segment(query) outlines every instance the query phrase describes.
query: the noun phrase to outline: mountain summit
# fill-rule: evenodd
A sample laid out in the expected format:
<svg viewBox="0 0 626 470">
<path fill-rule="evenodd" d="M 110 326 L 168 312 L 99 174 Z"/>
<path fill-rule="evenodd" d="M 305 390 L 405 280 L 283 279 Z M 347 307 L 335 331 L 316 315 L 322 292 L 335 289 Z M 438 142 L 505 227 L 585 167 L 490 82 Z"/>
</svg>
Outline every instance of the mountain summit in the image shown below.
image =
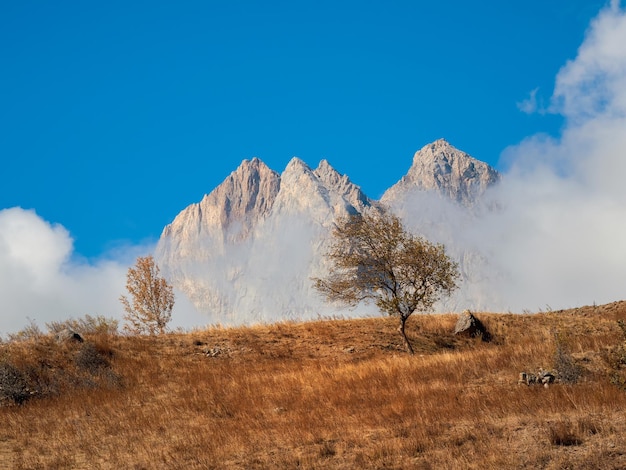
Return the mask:
<svg viewBox="0 0 626 470">
<path fill-rule="evenodd" d="M 315 297 L 309 277 L 322 274 L 326 262 L 321 255 L 334 221 L 338 217 L 365 211 L 374 204 L 346 175 L 341 175 L 324 159 L 314 171 L 299 158 L 293 157 L 281 175 L 269 169 L 260 159 L 246 160 L 217 187 L 200 202 L 187 207 L 164 229 L 158 244 L 156 255 L 163 271 L 177 289 L 185 293 L 199 311 L 222 323 L 238 323 L 309 317 L 325 313 L 331 315 L 335 312 Z"/>
<path fill-rule="evenodd" d="M 326 303 L 312 288 L 311 277 L 322 277 L 328 270 L 325 254 L 334 222 L 339 217 L 378 209 L 379 203 L 370 199 L 345 175 L 340 174 L 324 159 L 315 170 L 295 156 L 280 175 L 269 168 L 259 159 L 246 160 L 217 187 L 199 202 L 186 208 L 164 229 L 157 247 L 156 256 L 165 276 L 188 297 L 199 312 L 208 315 L 207 321 L 223 323 L 246 323 L 292 319 L 296 320 L 337 315 L 360 315 L 374 312 L 375 308 L 365 307 L 351 313 Z M 476 203 L 485 190 L 499 179 L 498 173 L 487 165 L 454 148 L 444 140 L 439 140 L 417 151 L 408 173 L 384 194 L 381 201 L 405 219 L 408 227 L 436 242 L 442 242 L 461 258 L 461 267 L 470 280 L 472 270 L 466 260 L 478 259 L 462 248 L 454 247 L 449 221 L 472 217 L 469 207 Z M 439 207 L 454 206 L 455 215 L 451 218 Z M 412 221 L 406 214 L 418 214 Z"/>
<path fill-rule="evenodd" d="M 401 193 L 416 189 L 427 191 L 434 191 L 451 200 L 465 206 L 471 206 L 485 191 L 489 187 L 499 181 L 500 177 L 499 173 L 487 164 L 475 159 L 466 153 L 455 148 L 444 139 L 440 139 L 425 146 L 414 154 L 412 165 L 405 176 L 382 195 L 381 202 L 388 204 L 393 200 L 397 199 Z"/>
</svg>

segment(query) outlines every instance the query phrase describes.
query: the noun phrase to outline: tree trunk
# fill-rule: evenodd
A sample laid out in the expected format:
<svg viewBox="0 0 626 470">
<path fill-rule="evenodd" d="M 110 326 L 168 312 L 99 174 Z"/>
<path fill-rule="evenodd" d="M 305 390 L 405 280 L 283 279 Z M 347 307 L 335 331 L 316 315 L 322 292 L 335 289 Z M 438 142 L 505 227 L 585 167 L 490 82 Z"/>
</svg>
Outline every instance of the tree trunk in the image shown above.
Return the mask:
<svg viewBox="0 0 626 470">
<path fill-rule="evenodd" d="M 414 351 L 406 335 L 405 330 L 405 324 L 408 318 L 403 315 L 400 315 L 400 324 L 398 328 L 398 330 L 402 336 L 404 343 L 408 353 L 412 355 L 414 354 Z"/>
</svg>

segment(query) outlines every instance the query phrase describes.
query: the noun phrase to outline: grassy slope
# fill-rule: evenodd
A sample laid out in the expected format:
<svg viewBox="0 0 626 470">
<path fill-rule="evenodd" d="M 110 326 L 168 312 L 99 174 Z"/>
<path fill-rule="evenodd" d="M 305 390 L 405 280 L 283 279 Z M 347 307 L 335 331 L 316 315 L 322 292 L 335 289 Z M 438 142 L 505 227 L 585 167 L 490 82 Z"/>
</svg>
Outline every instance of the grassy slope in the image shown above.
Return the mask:
<svg viewBox="0 0 626 470">
<path fill-rule="evenodd" d="M 281 468 L 626 468 L 626 393 L 609 383 L 601 356 L 607 346 L 622 341 L 615 319 L 626 319 L 626 302 L 535 315 L 477 314 L 495 337 L 491 344 L 452 336 L 456 315 L 413 316 L 406 327 L 417 353 L 411 357 L 403 351 L 394 318 L 310 322 L 235 329 L 213 329 L 185 334 L 171 334 L 156 338 L 134 337 L 96 338 L 101 349 L 113 351 L 112 368 L 124 378 L 124 387 L 79 388 L 53 398 L 31 400 L 22 406 L 0 407 L 0 468 L 244 468 L 248 469 Z M 586 373 L 577 385 L 556 384 L 549 388 L 517 386 L 518 372 L 552 367 L 555 331 L 560 333 Z M 22 355 L 37 354 L 36 348 L 20 345 Z M 4 345 L 3 355 L 16 345 Z"/>
</svg>

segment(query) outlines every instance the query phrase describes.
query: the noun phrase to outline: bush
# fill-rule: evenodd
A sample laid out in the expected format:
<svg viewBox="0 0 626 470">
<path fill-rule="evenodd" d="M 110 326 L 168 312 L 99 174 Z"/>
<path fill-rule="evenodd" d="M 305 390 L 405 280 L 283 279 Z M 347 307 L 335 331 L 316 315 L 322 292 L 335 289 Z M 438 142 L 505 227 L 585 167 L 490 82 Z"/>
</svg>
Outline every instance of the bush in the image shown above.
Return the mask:
<svg viewBox="0 0 626 470">
<path fill-rule="evenodd" d="M 32 394 L 28 386 L 28 381 L 26 375 L 17 368 L 11 364 L 6 362 L 0 362 L 0 403 L 7 401 L 13 402 L 17 404 L 21 404 L 31 397 Z"/>
<path fill-rule="evenodd" d="M 86 388 L 117 388 L 123 385 L 122 377 L 113 370 L 111 360 L 113 352 L 107 341 L 108 338 L 98 338 L 104 341 L 66 344 L 59 344 L 49 335 L 36 342 L 13 342 L 2 346 L 0 357 L 0 407 L 15 404 L 21 404 L 33 398 L 40 399 L 67 393 Z"/>
<path fill-rule="evenodd" d="M 582 444 L 582 439 L 579 434 L 578 431 L 574 425 L 568 421 L 560 421 L 550 425 L 548 431 L 549 440 L 552 445 L 561 446 L 577 446 Z"/>
<path fill-rule="evenodd" d="M 582 370 L 576 363 L 570 351 L 563 334 L 555 333 L 555 351 L 553 361 L 553 367 L 557 372 L 559 381 L 563 383 L 572 384 L 577 383 L 582 374 Z"/>
<path fill-rule="evenodd" d="M 88 372 L 93 375 L 96 375 L 106 368 L 110 368 L 110 362 L 98 348 L 92 343 L 83 343 L 76 356 L 75 361 L 77 367 Z"/>
<path fill-rule="evenodd" d="M 117 334 L 119 322 L 113 318 L 109 318 L 99 315 L 94 317 L 88 314 L 81 318 L 76 319 L 72 318 L 64 321 L 54 321 L 46 324 L 47 330 L 54 335 L 66 329 L 77 332 L 81 335 L 108 335 L 113 336 Z"/>
<path fill-rule="evenodd" d="M 617 320 L 617 323 L 622 333 L 622 343 L 606 349 L 604 359 L 609 368 L 609 375 L 611 383 L 626 391 L 626 322 L 623 320 Z"/>
<path fill-rule="evenodd" d="M 29 321 L 28 325 L 21 330 L 15 333 L 11 333 L 7 336 L 9 341 L 20 341 L 39 340 L 44 334 L 36 323 L 32 319 L 28 319 Z"/>
</svg>

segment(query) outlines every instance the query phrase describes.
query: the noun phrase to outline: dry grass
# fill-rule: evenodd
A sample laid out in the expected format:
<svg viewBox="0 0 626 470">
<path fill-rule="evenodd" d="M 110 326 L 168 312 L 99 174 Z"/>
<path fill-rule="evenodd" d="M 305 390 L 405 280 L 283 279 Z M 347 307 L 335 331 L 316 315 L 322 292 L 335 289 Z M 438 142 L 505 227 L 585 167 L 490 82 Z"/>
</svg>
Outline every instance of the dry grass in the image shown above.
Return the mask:
<svg viewBox="0 0 626 470">
<path fill-rule="evenodd" d="M 477 314 L 493 335 L 492 343 L 452 336 L 456 315 L 414 316 L 406 326 L 417 355 L 406 355 L 394 319 L 381 318 L 280 324 L 252 328 L 214 329 L 186 334 L 171 334 L 160 337 L 111 337 L 95 342 L 113 371 L 123 378 L 120 386 L 74 387 L 54 396 L 28 400 L 24 405 L 0 407 L 0 468 L 122 468 L 147 469 L 386 468 L 454 469 L 459 468 L 626 468 L 626 392 L 611 384 L 604 357 L 607 346 L 623 341 L 616 319 L 626 319 L 626 302 L 533 315 Z M 583 371 L 577 384 L 555 384 L 548 388 L 517 385 L 518 372 L 553 367 L 556 333 Z M 0 346 L 2 357 L 16 357 L 16 347 L 23 362 L 40 360 L 41 348 L 14 343 Z M 104 367 L 92 350 L 85 350 L 82 361 L 97 371 Z M 75 352 L 71 368 L 82 365 Z M 45 354 L 68 354 L 46 348 Z"/>
</svg>

